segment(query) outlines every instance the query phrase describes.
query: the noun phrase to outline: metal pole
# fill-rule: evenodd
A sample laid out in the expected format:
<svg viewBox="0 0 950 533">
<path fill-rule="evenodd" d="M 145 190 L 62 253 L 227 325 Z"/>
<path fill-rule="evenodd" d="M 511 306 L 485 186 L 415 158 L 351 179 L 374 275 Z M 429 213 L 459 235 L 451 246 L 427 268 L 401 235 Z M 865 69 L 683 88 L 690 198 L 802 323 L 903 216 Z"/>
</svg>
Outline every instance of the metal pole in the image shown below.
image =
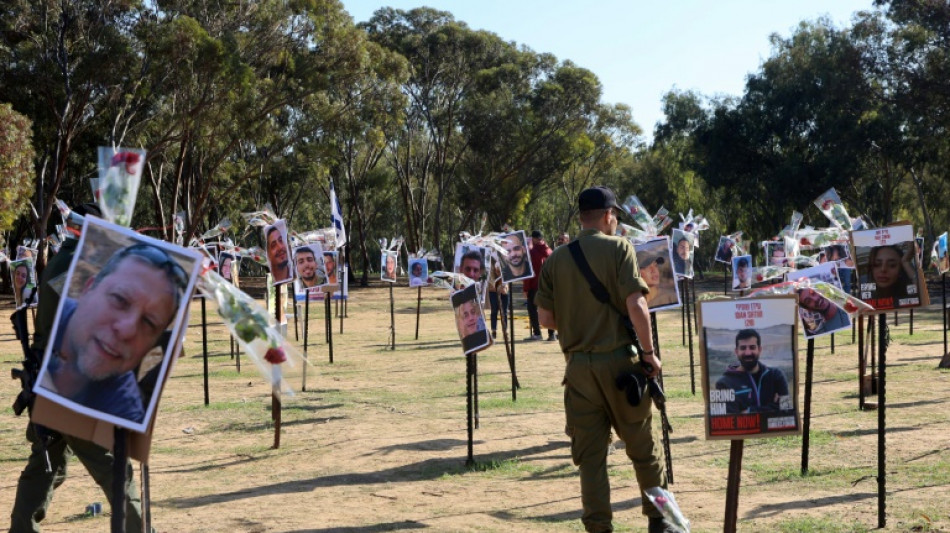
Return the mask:
<svg viewBox="0 0 950 533">
<path fill-rule="evenodd" d="M 127 430 L 116 426 L 114 430 L 113 459 L 112 497 L 111 501 L 112 505 L 111 528 L 112 533 L 124 533 L 126 517 L 126 470 L 128 462 L 128 435 Z"/>
<path fill-rule="evenodd" d="M 473 406 L 474 406 L 473 399 L 472 381 L 474 373 L 473 364 L 474 354 L 466 354 L 466 381 L 467 389 L 466 393 L 467 407 L 467 453 L 466 466 L 470 467 L 474 465 L 473 448 L 473 435 L 474 431 L 473 422 L 474 415 Z"/>
<path fill-rule="evenodd" d="M 888 340 L 888 335 L 885 315 L 881 314 L 879 318 L 878 344 L 879 352 L 878 403 L 878 528 L 886 528 L 886 419 L 885 415 L 886 387 L 886 356 Z"/>
<path fill-rule="evenodd" d="M 806 360 L 805 393 L 803 425 L 803 438 L 801 468 L 801 475 L 805 476 L 808 471 L 809 454 L 810 432 L 810 423 L 813 373 L 814 349 L 814 339 L 808 339 L 807 343 Z"/>
<path fill-rule="evenodd" d="M 209 374 L 207 326 L 206 305 L 206 298 L 202 295 L 201 300 L 202 336 L 203 358 L 204 397 L 204 405 L 209 406 Z"/>
<path fill-rule="evenodd" d="M 865 331 L 864 327 L 865 323 L 865 315 L 862 314 L 858 316 L 858 364 L 859 378 L 858 382 L 859 388 L 859 392 L 858 396 L 859 402 L 859 410 L 864 410 L 865 397 L 864 390 L 864 380 L 866 372 L 866 363 L 864 350 L 865 342 Z"/>
<path fill-rule="evenodd" d="M 305 291 L 304 306 L 303 340 L 303 356 L 305 363 L 302 369 L 302 391 L 306 391 L 307 366 L 308 356 L 308 342 L 309 318 L 310 296 L 310 292 L 309 289 Z"/>
<path fill-rule="evenodd" d="M 686 303 L 688 300 L 688 290 L 686 287 L 686 278 L 680 278 L 678 281 L 681 287 L 681 295 L 684 299 L 684 304 L 681 308 L 681 319 L 682 341 L 682 345 L 686 347 L 686 319 L 688 311 L 688 304 Z"/>
<path fill-rule="evenodd" d="M 281 420 L 282 416 L 281 408 L 280 387 L 279 381 L 275 382 L 273 374 L 272 376 L 272 419 L 274 422 L 274 440 L 273 449 L 279 449 L 280 445 Z M 275 287 L 275 311 L 278 327 L 280 328 L 282 323 L 283 313 L 282 291 L 280 287 Z M 279 374 L 279 368 L 276 372 Z"/>
<path fill-rule="evenodd" d="M 148 532 L 152 531 L 151 524 L 150 493 L 150 482 L 149 467 L 147 462 L 142 462 L 140 465 L 140 472 L 142 480 L 141 501 L 142 517 L 144 526 L 144 530 Z"/>
<path fill-rule="evenodd" d="M 662 430 L 662 440 L 666 462 L 667 483 L 673 484 L 674 482 L 672 458 L 669 433 L 671 429 L 665 408 L 660 409 Z M 655 357 L 662 362 L 660 344 L 658 336 L 658 325 L 655 312 L 650 312 L 652 336 Z M 660 385 L 664 390 L 662 370 L 657 378 Z"/>
<path fill-rule="evenodd" d="M 422 286 L 418 287 L 417 300 L 416 319 L 415 340 L 418 340 L 419 336 L 420 313 L 421 309 L 421 287 Z"/>
<path fill-rule="evenodd" d="M 725 516 L 723 529 L 724 533 L 735 533 L 737 528 L 737 517 L 739 492 L 741 477 L 741 468 L 744 444 L 744 440 L 731 440 L 726 499 Z"/>
<path fill-rule="evenodd" d="M 394 305 L 393 284 L 390 282 L 389 287 L 390 302 L 391 320 L 391 350 L 395 351 L 395 320 Z"/>
<path fill-rule="evenodd" d="M 942 304 L 943 326 L 943 353 L 944 355 L 948 353 L 948 337 L 947 333 L 948 327 L 947 299 L 946 280 L 946 273 L 944 273 L 941 278 L 942 292 Z"/>
<path fill-rule="evenodd" d="M 327 341 L 329 349 L 329 361 L 331 364 L 334 362 L 332 324 L 332 307 L 331 302 L 332 296 L 329 294 L 325 294 L 325 317 L 327 337 Z"/>
<path fill-rule="evenodd" d="M 684 284 L 687 289 L 687 297 L 686 301 L 687 305 L 690 309 L 687 310 L 687 325 L 690 368 L 691 392 L 695 397 L 696 391 L 695 368 L 694 358 L 693 339 L 693 317 L 695 310 L 695 287 L 692 288 L 692 297 L 689 296 L 690 290 L 691 280 Z"/>
</svg>

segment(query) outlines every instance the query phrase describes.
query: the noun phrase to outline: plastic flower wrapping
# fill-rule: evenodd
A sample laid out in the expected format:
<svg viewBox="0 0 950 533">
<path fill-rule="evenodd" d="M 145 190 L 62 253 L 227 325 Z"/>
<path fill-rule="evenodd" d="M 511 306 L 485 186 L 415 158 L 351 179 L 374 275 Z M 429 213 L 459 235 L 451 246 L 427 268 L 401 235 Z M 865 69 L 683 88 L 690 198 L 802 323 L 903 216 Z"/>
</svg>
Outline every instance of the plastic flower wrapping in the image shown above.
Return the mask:
<svg viewBox="0 0 950 533">
<path fill-rule="evenodd" d="M 785 238 L 793 238 L 801 226 L 801 223 L 803 219 L 803 214 L 794 210 L 793 212 L 790 223 L 783 228 L 776 237 L 780 239 Z"/>
<path fill-rule="evenodd" d="M 99 205 L 104 219 L 126 227 L 130 226 L 145 161 L 146 151 L 137 149 L 105 147 L 99 147 L 98 152 L 99 184 L 100 192 Z"/>
<path fill-rule="evenodd" d="M 10 258 L 9 257 L 3 249 L 0 249 L 0 263 L 6 263 L 10 262 Z"/>
<path fill-rule="evenodd" d="M 781 278 L 787 273 L 793 271 L 791 267 L 784 266 L 765 265 L 767 266 L 756 267 L 751 269 L 751 275 L 755 283 L 760 283 L 770 279 Z"/>
<path fill-rule="evenodd" d="M 477 281 L 467 277 L 460 273 L 448 272 L 439 270 L 430 273 L 430 284 L 435 287 L 443 288 L 454 292 L 467 287 L 473 284 L 477 284 Z"/>
<path fill-rule="evenodd" d="M 845 241 L 849 239 L 848 231 L 837 227 L 821 228 L 818 229 L 808 226 L 796 232 L 794 241 L 797 241 L 799 248 L 804 250 L 824 247 L 833 244 L 837 241 Z"/>
<path fill-rule="evenodd" d="M 184 210 L 175 214 L 173 220 L 173 226 L 175 237 L 175 241 L 177 245 L 181 246 L 183 245 L 184 237 L 185 225 L 184 221 L 185 215 Z"/>
<path fill-rule="evenodd" d="M 665 207 L 661 206 L 661 207 L 654 216 L 652 222 L 653 227 L 656 228 L 656 234 L 658 235 L 666 229 L 672 222 L 669 212 Z"/>
<path fill-rule="evenodd" d="M 336 249 L 336 234 L 335 229 L 331 227 L 308 231 L 303 233 L 291 232 L 290 237 L 292 246 L 295 247 L 317 243 L 321 244 L 323 250 L 332 250 Z"/>
<path fill-rule="evenodd" d="M 635 244 L 645 242 L 653 238 L 645 231 L 623 223 L 618 223 L 616 233 L 617 236 L 623 237 Z"/>
<path fill-rule="evenodd" d="M 200 238 L 203 240 L 207 240 L 215 238 L 220 236 L 228 232 L 232 225 L 229 219 L 225 217 L 213 228 L 202 234 Z"/>
<path fill-rule="evenodd" d="M 815 199 L 814 203 L 823 214 L 837 227 L 844 230 L 853 230 L 852 220 L 848 215 L 847 211 L 842 203 L 838 194 L 833 187 Z"/>
<path fill-rule="evenodd" d="M 83 216 L 73 212 L 62 200 L 56 199 L 55 202 L 58 210 L 65 221 L 70 221 L 78 225 L 82 225 L 85 220 Z"/>
<path fill-rule="evenodd" d="M 677 504 L 672 492 L 666 490 L 661 487 L 652 487 L 644 491 L 650 501 L 661 513 L 664 519 L 676 528 L 682 533 L 690 533 L 690 522 L 685 517 Z"/>
<path fill-rule="evenodd" d="M 93 178 L 90 178 L 90 185 L 92 192 L 93 200 L 98 203 L 101 196 L 100 179 L 97 177 Z"/>
<path fill-rule="evenodd" d="M 744 246 L 742 241 L 743 231 L 738 231 L 725 237 L 731 240 L 734 244 L 735 249 L 733 253 L 733 257 L 744 255 L 747 255 L 747 252 Z"/>
<path fill-rule="evenodd" d="M 627 198 L 622 205 L 623 209 L 628 213 L 639 226 L 651 236 L 657 235 L 656 227 L 654 224 L 654 218 L 650 215 L 636 195 L 632 195 Z"/>
<path fill-rule="evenodd" d="M 276 222 L 277 218 L 269 204 L 261 210 L 248 213 L 242 213 L 242 216 L 248 225 L 253 227 L 254 226 L 262 227 L 272 225 Z"/>
<path fill-rule="evenodd" d="M 198 287 L 203 294 L 217 303 L 219 314 L 223 319 L 233 336 L 252 360 L 263 376 L 275 387 L 279 387 L 283 392 L 293 395 L 293 390 L 288 380 L 302 374 L 303 365 L 311 364 L 279 333 L 274 317 L 250 297 L 212 270 L 206 270 L 199 280 Z"/>
</svg>

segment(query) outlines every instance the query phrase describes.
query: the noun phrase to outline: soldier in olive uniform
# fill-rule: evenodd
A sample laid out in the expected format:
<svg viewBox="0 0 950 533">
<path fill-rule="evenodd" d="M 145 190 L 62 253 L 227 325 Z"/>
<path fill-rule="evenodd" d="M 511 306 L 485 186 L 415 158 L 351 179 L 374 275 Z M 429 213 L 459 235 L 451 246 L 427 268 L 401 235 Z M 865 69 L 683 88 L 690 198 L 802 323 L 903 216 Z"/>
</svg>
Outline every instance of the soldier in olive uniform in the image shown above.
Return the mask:
<svg viewBox="0 0 950 533">
<path fill-rule="evenodd" d="M 612 426 L 626 445 L 626 453 L 632 461 L 641 493 L 643 513 L 649 517 L 649 531 L 659 533 L 676 531 L 650 503 L 642 490 L 658 486 L 666 488 L 664 456 L 651 427 L 651 399 L 645 393 L 637 408 L 630 405 L 623 390 L 616 388 L 615 379 L 622 373 L 640 370 L 640 363 L 619 315 L 620 310 L 630 318 L 645 351 L 638 358 L 652 366 L 650 377 L 660 374 L 661 363 L 654 355 L 649 312 L 644 295 L 650 291 L 639 273 L 633 246 L 625 240 L 614 236 L 621 210 L 612 191 L 602 186 L 583 190 L 578 199 L 582 230 L 576 238 L 594 275 L 608 291 L 612 305 L 601 303 L 592 295 L 589 284 L 578 267 L 567 245 L 557 248 L 543 266 L 536 298 L 541 326 L 558 330 L 560 344 L 567 360 L 564 398 L 568 433 L 571 437 L 572 458 L 580 471 L 584 527 L 591 532 L 613 531 L 609 481 L 606 461 Z"/>
</svg>

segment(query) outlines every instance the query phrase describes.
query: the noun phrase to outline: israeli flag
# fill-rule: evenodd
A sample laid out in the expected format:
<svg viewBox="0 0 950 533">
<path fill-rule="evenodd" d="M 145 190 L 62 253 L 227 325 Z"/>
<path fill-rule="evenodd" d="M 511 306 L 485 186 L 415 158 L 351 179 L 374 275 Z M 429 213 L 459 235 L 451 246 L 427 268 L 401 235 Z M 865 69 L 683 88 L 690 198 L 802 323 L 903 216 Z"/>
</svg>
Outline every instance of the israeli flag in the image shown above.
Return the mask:
<svg viewBox="0 0 950 533">
<path fill-rule="evenodd" d="M 335 188 L 331 179 L 330 184 L 331 221 L 331 225 L 335 228 L 336 236 L 336 246 L 339 248 L 346 244 L 347 240 L 342 213 L 341 207 L 335 191 Z"/>
</svg>

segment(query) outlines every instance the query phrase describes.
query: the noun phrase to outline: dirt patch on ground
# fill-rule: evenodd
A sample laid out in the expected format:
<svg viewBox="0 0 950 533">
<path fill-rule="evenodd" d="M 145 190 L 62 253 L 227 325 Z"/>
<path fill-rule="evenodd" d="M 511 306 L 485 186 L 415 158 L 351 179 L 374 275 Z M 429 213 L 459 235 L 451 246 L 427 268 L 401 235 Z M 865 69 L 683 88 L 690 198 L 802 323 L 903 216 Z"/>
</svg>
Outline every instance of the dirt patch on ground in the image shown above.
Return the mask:
<svg viewBox="0 0 950 533">
<path fill-rule="evenodd" d="M 315 367 L 308 376 L 308 389 L 284 400 L 281 448 L 274 450 L 269 386 L 245 358 L 240 374 L 230 354 L 227 331 L 210 309 L 210 406 L 203 403 L 200 309 L 195 303 L 184 356 L 177 364 L 162 400 L 150 464 L 153 525 L 160 531 L 513 531 L 580 531 L 579 482 L 564 432 L 560 382 L 565 362 L 556 343 L 528 342 L 523 298 L 516 301 L 516 371 L 522 387 L 512 402 L 511 375 L 503 346 L 497 345 L 478 356 L 479 417 L 474 446 L 476 468 L 467 469 L 465 367 L 445 290 L 424 289 L 419 337 L 415 339 L 417 290 L 398 285 L 395 289 L 396 350 L 390 350 L 389 290 L 383 286 L 354 291 L 342 329 L 334 316 L 334 364 L 329 364 L 322 304 L 311 306 L 309 356 Z M 849 335 L 838 335 L 834 355 L 827 337 L 816 342 L 808 476 L 801 476 L 802 441 L 800 437 L 746 441 L 739 509 L 740 531 L 866 531 L 877 526 L 877 412 L 857 410 L 857 350 Z M 887 531 L 950 531 L 946 499 L 950 495 L 949 372 L 935 369 L 943 350 L 941 317 L 937 308 L 916 311 L 913 336 L 905 312 L 891 329 L 892 343 L 887 355 Z M 677 310 L 658 314 L 673 436 L 674 492 L 696 531 L 721 531 L 730 443 L 704 440 L 698 347 L 694 351 L 696 395 L 692 393 L 689 349 L 683 345 L 681 313 Z M 17 477 L 29 450 L 23 436 L 25 420 L 14 417 L 10 408 L 18 382 L 0 380 L 0 406 L 0 528 L 6 529 Z M 107 531 L 108 517 L 82 518 L 86 504 L 105 500 L 80 463 L 72 463 L 68 480 L 56 493 L 44 531 Z M 609 456 L 617 530 L 645 531 L 633 471 L 621 449 Z M 0 321 L 0 368 L 5 376 L 20 358 L 8 320 Z M 721 280 L 709 283 L 708 291 L 721 291 Z M 804 384 L 804 349 L 799 364 Z"/>
</svg>

